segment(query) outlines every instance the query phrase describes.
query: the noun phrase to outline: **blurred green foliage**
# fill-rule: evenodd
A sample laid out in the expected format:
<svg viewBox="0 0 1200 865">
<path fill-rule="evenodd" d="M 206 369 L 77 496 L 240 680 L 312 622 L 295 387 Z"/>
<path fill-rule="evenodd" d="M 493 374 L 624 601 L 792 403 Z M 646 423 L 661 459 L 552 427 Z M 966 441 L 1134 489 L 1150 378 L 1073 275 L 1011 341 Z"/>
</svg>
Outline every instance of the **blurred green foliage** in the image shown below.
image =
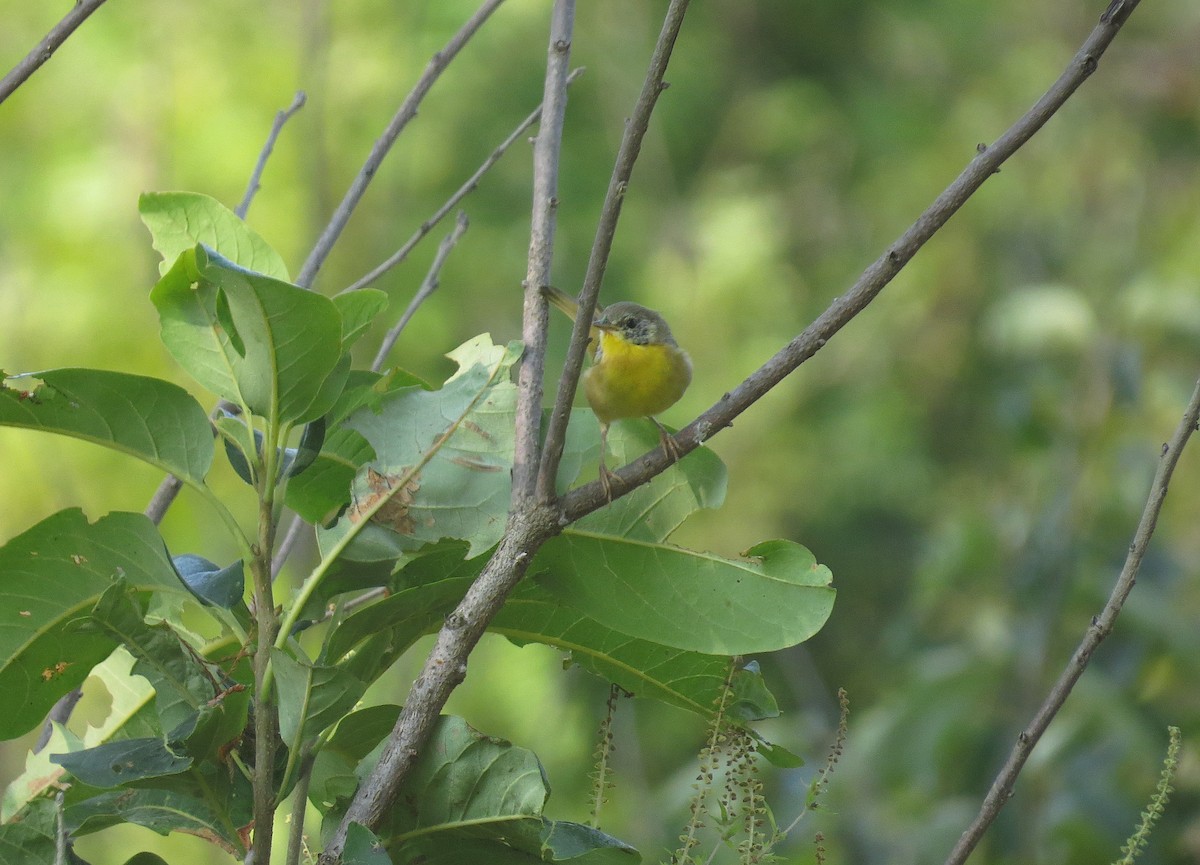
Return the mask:
<svg viewBox="0 0 1200 865">
<path fill-rule="evenodd" d="M 1106 596 L 1131 539 L 1161 444 L 1175 425 L 1200 366 L 1200 10 L 1178 3 L 1142 4 L 1087 84 L 845 332 L 710 445 L 730 466 L 727 505 L 686 524 L 676 540 L 727 555 L 759 537 L 791 537 L 832 568 L 839 594 L 830 623 L 804 647 L 761 661 L 787 712 L 765 732 L 810 760 L 804 771 L 772 776 L 772 803 L 783 824 L 795 814 L 836 725 L 836 688 L 847 687 L 852 703 L 848 746 L 822 812 L 806 817 L 782 852 L 812 862 L 812 833 L 823 832 L 830 862 L 906 864 L 941 860 L 973 814 L 994 772 Z M 681 424 L 719 398 L 839 295 L 986 142 L 998 136 L 1063 69 L 1105 2 L 970 4 L 940 0 L 806 3 L 709 0 L 691 11 L 628 197 L 602 300 L 634 299 L 661 310 L 696 363 L 694 386 L 665 420 Z M 370 147 L 427 61 L 474 8 L 467 0 L 165 4 L 128 1 L 104 6 L 0 111 L 0 366 L 11 372 L 77 364 L 187 381 L 156 338 L 155 256 L 136 214 L 141 191 L 188 188 L 237 204 L 275 112 L 304 88 L 310 103 L 283 131 L 248 219 L 296 269 Z M 1200 858 L 1200 660 L 1199 461 L 1186 453 L 1131 603 L 1018 783 L 1016 795 L 972 862 L 1084 863 L 1116 859 L 1155 783 L 1169 723 L 1184 731 L 1177 790 L 1142 862 L 1183 864 Z M 540 99 L 549 3 L 509 0 L 440 80 L 377 177 L 316 285 L 331 295 L 387 257 L 469 174 Z M 530 148 L 517 144 L 464 204 L 472 224 L 392 360 L 435 381 L 452 370 L 442 354 L 482 330 L 501 342 L 518 336 L 529 214 Z M 572 61 L 589 69 L 571 89 L 561 178 L 555 283 L 573 291 L 580 281 L 613 154 L 659 25 L 660 3 L 580 3 Z M 585 820 L 588 760 L 606 689 L 538 647 L 521 648 L 488 638 L 449 709 L 540 754 L 555 784 L 554 817 Z M 112 509 L 141 510 L 160 478 L 151 470 L 82 443 L 1 430 L 0 535 L 6 539 L 59 509 L 80 503 L 93 519 Z M 673 709 L 632 700 L 617 719 L 617 784 L 604 827 L 656 858 L 683 824 L 702 728 Z M 9 68 L 52 26 L 67 5 L 0 0 L 0 67 Z M 134 844 L 180 861 L 205 861 L 202 843 L 128 829 L 80 852 L 95 863 L 121 862 Z M 175 548 L 224 561 L 236 551 L 212 549 L 206 506 L 185 493 L 163 525 Z M 376 285 L 393 296 L 392 320 L 418 285 L 444 227 Z M 395 701 L 420 662 L 406 657 L 367 697 Z M 6 780 L 21 766 L 28 741 L 11 743 L 0 760 Z M 553 384 L 566 336 L 556 328 L 550 367 Z M 240 486 L 231 474 L 214 485 L 237 498 Z M 361 341 L 365 366 L 379 331 Z"/>
</svg>

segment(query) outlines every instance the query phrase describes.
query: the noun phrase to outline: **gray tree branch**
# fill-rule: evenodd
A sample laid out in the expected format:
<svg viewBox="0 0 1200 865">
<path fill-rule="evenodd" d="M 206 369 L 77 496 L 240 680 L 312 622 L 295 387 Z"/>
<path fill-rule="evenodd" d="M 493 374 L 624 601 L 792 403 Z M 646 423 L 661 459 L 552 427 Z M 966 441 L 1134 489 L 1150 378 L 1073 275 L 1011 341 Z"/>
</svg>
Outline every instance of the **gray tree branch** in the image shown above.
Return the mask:
<svg viewBox="0 0 1200 865">
<path fill-rule="evenodd" d="M 1183 449 L 1200 421 L 1200 380 L 1184 414 L 1169 443 L 1164 444 L 1157 471 L 1125 562 L 1107 601 L 1100 614 L 1094 618 L 1064 669 L 1030 722 L 1019 734 L 1004 765 L 996 777 L 975 818 L 964 832 L 946 860 L 946 865 L 960 865 L 964 863 L 1012 795 L 1014 785 L 1027 759 L 1051 722 L 1064 705 L 1074 686 L 1082 675 L 1099 644 L 1113 631 L 1116 619 L 1133 588 L 1143 558 L 1155 530 L 1158 517 L 1166 497 L 1170 481 Z"/>
<path fill-rule="evenodd" d="M 418 106 L 445 69 L 504 0 L 486 0 L 444 47 L 430 59 L 424 72 L 405 99 L 380 138 L 376 141 L 362 167 L 350 185 L 343 199 L 318 239 L 296 278 L 296 284 L 310 288 L 316 276 L 398 136 L 416 115 Z"/>
<path fill-rule="evenodd" d="M 76 0 L 74 6 L 22 60 L 0 80 L 0 104 L 4 101 L 43 65 L 73 32 L 94 12 L 103 4 L 106 0 Z"/>
</svg>

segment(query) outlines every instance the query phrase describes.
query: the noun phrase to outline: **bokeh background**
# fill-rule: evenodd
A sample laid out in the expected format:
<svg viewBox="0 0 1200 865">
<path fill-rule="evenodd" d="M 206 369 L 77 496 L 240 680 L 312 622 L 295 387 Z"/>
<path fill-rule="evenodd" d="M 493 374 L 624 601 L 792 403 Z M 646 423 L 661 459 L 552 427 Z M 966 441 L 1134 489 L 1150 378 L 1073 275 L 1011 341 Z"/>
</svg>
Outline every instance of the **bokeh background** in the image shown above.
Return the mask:
<svg viewBox="0 0 1200 865">
<path fill-rule="evenodd" d="M 848 742 L 821 813 L 806 817 L 780 851 L 789 862 L 813 862 L 813 833 L 823 833 L 830 863 L 941 862 L 977 807 L 1004 755 L 1108 594 L 1142 508 L 1161 444 L 1177 424 L 1200 367 L 1200 8 L 1171 0 L 1142 4 L 1082 91 L 918 256 L 872 306 L 814 358 L 710 445 L 730 466 L 729 497 L 721 510 L 696 515 L 676 540 L 729 555 L 772 536 L 803 542 L 833 571 L 840 596 L 827 627 L 805 646 L 759 660 L 786 713 L 763 732 L 808 759 L 805 769 L 767 775 L 778 821 L 791 822 L 834 734 L 837 687 L 852 700 Z M 995 139 L 1059 74 L 1107 4 L 1103 1 L 964 3 L 953 0 L 706 0 L 690 11 L 624 211 L 602 300 L 633 299 L 663 311 L 696 363 L 694 386 L 664 420 L 683 425 L 756 367 L 835 298 L 971 159 L 977 144 Z M 429 59 L 475 8 L 471 1 L 119 2 L 107 4 L 0 110 L 0 367 L 10 372 L 85 365 L 162 376 L 195 389 L 162 349 L 148 292 L 158 271 L 135 205 L 142 190 L 194 189 L 236 205 L 275 114 L 302 88 L 310 101 L 279 139 L 248 219 L 297 269 L 369 148 Z M 1200 453 L 1185 454 L 1136 589 L 1118 624 L 1020 780 L 1016 794 L 973 863 L 1087 863 L 1114 860 L 1156 781 L 1170 723 L 1182 727 L 1185 746 L 1174 797 L 1144 862 L 1200 861 Z M 509 0 L 443 76 L 381 170 L 316 285 L 331 294 L 368 272 L 446 199 L 541 98 L 549 2 Z M 555 283 L 577 291 L 623 121 L 634 101 L 665 3 L 611 0 L 580 4 L 572 60 L 588 71 L 571 89 L 563 154 Z M 517 338 L 530 209 L 530 146 L 521 141 L 464 204 L 472 225 L 391 359 L 435 381 L 453 370 L 442 354 L 479 332 Z M 545 649 L 486 639 L 450 709 L 540 754 L 554 786 L 550 816 L 583 819 L 590 756 L 607 689 Z M 0 540 L 63 508 L 142 510 L 160 478 L 149 468 L 77 442 L 0 429 Z M 703 728 L 696 719 L 638 700 L 624 702 L 617 723 L 619 772 L 604 827 L 660 860 L 683 824 Z M 136 849 L 155 849 L 174 861 L 227 861 L 200 841 L 129 828 L 84 839 L 78 851 L 94 863 L 122 862 Z M 0 0 L 0 68 L 14 65 L 66 10 L 68 3 Z M 202 504 L 184 495 L 163 523 L 171 547 L 221 560 L 233 554 Z M 445 226 L 377 285 L 391 294 L 393 321 L 416 289 Z M 403 661 L 369 696 L 398 701 L 421 657 Z M 19 773 L 28 739 L 0 750 L 2 778 Z M 213 483 L 251 505 L 228 470 Z M 566 326 L 556 329 L 551 367 L 561 362 Z"/>
</svg>

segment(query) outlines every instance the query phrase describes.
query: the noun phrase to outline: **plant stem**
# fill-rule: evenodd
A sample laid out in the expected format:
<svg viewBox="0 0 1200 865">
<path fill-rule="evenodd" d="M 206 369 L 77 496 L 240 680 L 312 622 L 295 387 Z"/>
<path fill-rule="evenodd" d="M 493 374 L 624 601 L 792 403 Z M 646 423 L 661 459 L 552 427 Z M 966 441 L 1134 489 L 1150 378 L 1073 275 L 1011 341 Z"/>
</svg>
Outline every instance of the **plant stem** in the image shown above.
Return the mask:
<svg viewBox="0 0 1200 865">
<path fill-rule="evenodd" d="M 274 769 L 278 735 L 278 720 L 276 703 L 271 692 L 271 654 L 279 624 L 274 602 L 271 565 L 276 525 L 274 501 L 279 439 L 279 424 L 272 419 L 267 422 L 258 483 L 259 502 L 257 542 L 252 550 L 251 567 L 254 585 L 255 617 L 258 634 L 253 663 L 255 683 L 254 723 L 255 745 L 255 765 L 253 788 L 254 831 L 252 848 L 253 862 L 270 865 L 276 797 Z"/>
</svg>

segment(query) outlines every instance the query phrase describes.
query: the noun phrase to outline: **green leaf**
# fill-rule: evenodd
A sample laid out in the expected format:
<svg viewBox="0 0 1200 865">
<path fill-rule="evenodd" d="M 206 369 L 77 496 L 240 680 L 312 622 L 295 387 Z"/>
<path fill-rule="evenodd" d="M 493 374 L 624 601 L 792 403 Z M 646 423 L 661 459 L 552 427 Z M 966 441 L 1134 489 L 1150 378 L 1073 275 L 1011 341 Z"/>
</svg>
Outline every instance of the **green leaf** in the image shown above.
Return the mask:
<svg viewBox="0 0 1200 865">
<path fill-rule="evenodd" d="M 213 440 L 210 422 L 200 404 L 182 388 L 159 379 L 98 370 L 78 369 L 57 369 L 36 374 L 40 385 L 23 390 L 6 385 L 0 386 L 0 425 L 40 430 L 86 440 L 126 453 L 197 486 L 202 483 L 213 459 Z"/>
<path fill-rule="evenodd" d="M 438 861 L 438 850 L 453 851 L 456 857 L 442 861 L 518 862 L 639 863 L 639 853 L 622 842 L 590 827 L 544 819 L 542 812 L 549 790 L 542 766 L 532 752 L 473 730 L 461 718 L 443 716 L 386 819 L 377 831 L 399 862 Z"/>
<path fill-rule="evenodd" d="M 395 705 L 377 705 L 351 712 L 343 717 L 328 740 L 318 753 L 314 761 L 309 791 L 310 800 L 318 810 L 324 813 L 352 797 L 359 783 L 357 772 L 359 765 L 383 740 L 392 731 L 401 708 Z"/>
<path fill-rule="evenodd" d="M 188 649 L 178 635 L 164 622 L 151 626 L 144 621 L 142 608 L 123 582 L 117 581 L 105 591 L 97 603 L 92 618 L 98 629 L 122 644 L 137 659 L 132 672 L 149 680 L 156 690 L 156 702 L 163 729 L 170 730 L 186 721 L 215 696 L 213 681 L 214 674 L 196 654 Z"/>
<path fill-rule="evenodd" d="M 228 815 L 210 799 L 166 789 L 143 789 L 135 788 L 112 791 L 68 807 L 64 814 L 66 825 L 73 834 L 85 834 L 122 822 L 135 824 L 165 835 L 175 831 L 197 835 L 218 844 L 232 854 L 241 854 L 241 845 Z M 223 799 L 221 805 L 228 805 Z"/>
<path fill-rule="evenodd" d="M 383 396 L 378 409 L 363 408 L 347 420 L 347 425 L 364 435 L 377 455 L 354 479 L 351 509 L 321 545 L 341 536 L 357 521 L 371 518 L 372 540 L 386 549 L 390 544 L 394 558 L 446 537 L 468 540 L 472 557 L 496 544 L 503 532 L 510 494 L 516 388 L 510 380 L 511 368 L 521 355 L 520 343 L 495 347 L 485 334 L 467 343 L 448 355 L 459 364 L 459 370 L 438 392 L 409 387 Z"/>
<path fill-rule="evenodd" d="M 242 602 L 244 591 L 244 565 L 240 559 L 223 568 L 200 556 L 192 554 L 182 554 L 172 558 L 172 563 L 184 584 L 204 603 L 227 609 L 231 609 Z"/>
<path fill-rule="evenodd" d="M 642 486 L 578 521 L 571 527 L 577 530 L 653 542 L 664 541 L 693 513 L 702 508 L 717 508 L 723 503 L 727 485 L 727 471 L 722 461 L 708 448 L 702 446 Z M 610 428 L 608 443 L 610 469 L 624 464 L 661 445 L 657 428 L 648 420 L 637 419 L 615 422 Z M 592 459 L 598 461 L 599 426 L 591 410 L 573 410 L 570 426 L 576 429 L 575 437 L 567 440 L 573 456 L 581 443 L 587 448 L 581 458 L 596 454 Z M 564 447 L 564 460 L 569 451 Z"/>
<path fill-rule="evenodd" d="M 327 526 L 350 501 L 350 487 L 359 468 L 374 456 L 374 450 L 359 433 L 341 424 L 349 414 L 366 405 L 378 405 L 382 395 L 400 388 L 414 386 L 429 390 L 428 386 L 418 378 L 400 370 L 394 370 L 386 376 L 362 370 L 350 372 L 345 387 L 327 414 L 328 433 L 322 448 L 311 468 L 290 480 L 286 492 L 286 504 L 309 523 Z"/>
<path fill-rule="evenodd" d="M 377 316 L 387 308 L 390 300 L 385 292 L 375 289 L 360 289 L 340 293 L 331 298 L 341 314 L 343 324 L 342 343 L 343 351 L 348 351 L 367 330 Z"/>
<path fill-rule="evenodd" d="M 612 682 L 636 696 L 653 699 L 710 717 L 723 689 L 730 663 L 730 657 L 677 649 L 644 639 L 633 638 L 603 625 L 558 602 L 556 598 L 529 582 L 519 587 L 488 628 L 519 645 L 543 643 L 569 653 L 573 661 L 607 682 Z M 735 699 L 726 707 L 730 715 L 744 722 L 779 716 L 778 707 L 757 670 L 740 669 L 734 677 Z"/>
<path fill-rule="evenodd" d="M 352 822 L 348 828 L 346 840 L 341 860 L 344 865 L 392 865 L 392 861 L 376 836 L 364 826 L 356 822 Z"/>
<path fill-rule="evenodd" d="M 210 196 L 187 192 L 148 192 L 138 199 L 141 218 L 151 233 L 154 248 L 162 255 L 160 274 L 168 270 L 181 253 L 202 243 L 218 251 L 221 255 L 244 268 L 286 281 L 289 277 L 286 266 L 277 252 L 233 212 Z"/>
<path fill-rule="evenodd" d="M 113 513 L 91 524 L 79 509 L 58 512 L 0 547 L 0 693 L 4 693 L 8 709 L 0 715 L 0 739 L 12 738 L 36 727 L 59 697 L 81 684 L 91 670 L 117 646 L 116 638 L 94 627 L 90 613 L 104 592 L 120 578 L 137 594 L 156 591 L 187 592 L 175 573 L 156 528 L 143 514 Z"/>
<path fill-rule="evenodd" d="M 532 566 L 539 583 L 558 599 L 612 629 L 645 640 L 692 651 L 729 655 L 772 651 L 794 646 L 815 634 L 828 618 L 834 599 L 830 572 L 803 547 L 784 540 L 763 542 L 748 551 L 743 559 L 729 559 L 667 545 L 569 530 L 544 545 Z"/>
<path fill-rule="evenodd" d="M 205 246 L 183 251 L 175 263 L 153 289 L 150 296 L 160 314 L 163 342 L 174 357 L 197 381 L 220 397 L 245 406 L 261 417 L 278 417 L 282 422 L 309 421 L 323 412 L 309 412 L 341 357 L 341 319 L 332 301 L 316 293 L 242 268 Z"/>
<path fill-rule="evenodd" d="M 190 768 L 193 762 L 190 756 L 176 753 L 160 738 L 121 740 L 74 753 L 51 755 L 51 761 L 62 766 L 80 781 L 91 786 L 104 789 L 119 787 L 136 781 L 180 774 Z"/>
<path fill-rule="evenodd" d="M 333 724 L 355 705 L 365 691 L 368 685 L 342 668 L 314 665 L 306 661 L 298 660 L 282 650 L 276 649 L 271 652 L 279 694 L 279 720 L 280 734 L 289 749 L 296 750 L 308 739 Z"/>
<path fill-rule="evenodd" d="M 56 865 L 57 812 L 54 801 L 47 798 L 32 802 L 22 815 L 22 819 L 0 825 L 0 862 L 15 865 Z"/>
</svg>

